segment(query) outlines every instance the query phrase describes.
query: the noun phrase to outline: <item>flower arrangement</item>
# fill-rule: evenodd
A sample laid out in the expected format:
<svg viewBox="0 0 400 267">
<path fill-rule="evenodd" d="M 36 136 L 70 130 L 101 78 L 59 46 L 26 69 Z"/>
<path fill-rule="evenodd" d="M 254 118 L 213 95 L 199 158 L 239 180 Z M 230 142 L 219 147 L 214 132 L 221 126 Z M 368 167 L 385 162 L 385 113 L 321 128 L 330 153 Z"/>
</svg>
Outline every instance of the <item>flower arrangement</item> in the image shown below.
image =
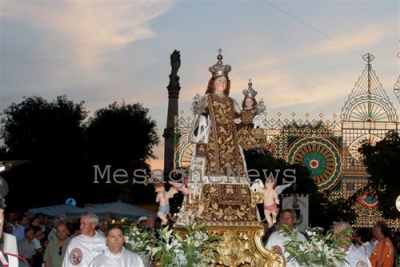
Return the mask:
<svg viewBox="0 0 400 267">
<path fill-rule="evenodd" d="M 207 227 L 204 225 L 192 227 L 191 225 L 186 225 L 180 226 L 181 231 L 167 227 L 162 228 L 156 231 L 144 231 L 139 228 L 137 224 L 133 224 L 125 228 L 126 241 L 125 248 L 138 254 L 142 259 L 146 266 L 151 266 L 151 258 L 163 267 L 175 267 L 179 266 L 196 267 L 204 266 L 211 262 L 212 258 L 208 251 L 215 248 L 215 243 L 220 238 L 211 234 L 203 228 Z"/>
<path fill-rule="evenodd" d="M 290 253 L 289 260 L 294 259 L 302 266 L 315 267 L 338 267 L 343 266 L 346 262 L 346 252 L 337 246 L 341 243 L 345 243 L 348 241 L 343 241 L 346 237 L 350 237 L 350 241 L 352 234 L 350 231 L 344 230 L 338 234 L 336 239 L 333 238 L 333 234 L 329 231 L 326 235 L 308 230 L 306 230 L 307 241 L 300 241 L 297 239 L 298 229 L 291 229 L 290 227 L 283 225 L 283 230 L 284 234 L 289 235 L 290 239 L 284 242 L 286 251 Z"/>
<path fill-rule="evenodd" d="M 151 261 L 150 252 L 150 248 L 152 241 L 154 238 L 154 232 L 140 229 L 137 223 L 132 224 L 124 228 L 125 234 L 125 248 L 137 254 L 141 257 L 143 261 L 145 266 L 150 265 Z"/>
<path fill-rule="evenodd" d="M 170 267 L 180 266 L 195 267 L 201 267 L 209 264 L 213 260 L 209 252 L 209 251 L 215 248 L 215 241 L 219 241 L 219 237 L 210 234 L 204 230 L 205 225 L 197 226 L 193 228 L 189 225 L 183 225 L 181 229 L 181 235 L 179 232 L 168 227 L 158 230 L 159 237 L 155 239 L 150 252 L 155 256 L 155 260 L 161 263 L 161 266 Z"/>
</svg>

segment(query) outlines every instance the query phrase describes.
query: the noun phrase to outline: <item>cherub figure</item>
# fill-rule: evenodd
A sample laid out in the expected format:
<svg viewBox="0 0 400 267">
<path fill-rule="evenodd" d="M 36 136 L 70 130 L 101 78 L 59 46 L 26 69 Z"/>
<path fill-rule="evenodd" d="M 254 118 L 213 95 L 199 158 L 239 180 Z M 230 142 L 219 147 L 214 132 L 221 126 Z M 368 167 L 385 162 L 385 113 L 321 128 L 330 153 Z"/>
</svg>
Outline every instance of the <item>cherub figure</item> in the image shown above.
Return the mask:
<svg viewBox="0 0 400 267">
<path fill-rule="evenodd" d="M 155 192 L 157 192 L 156 200 L 157 204 L 159 201 L 159 210 L 157 214 L 158 216 L 162 221 L 161 225 L 167 225 L 168 221 L 167 216 L 170 210 L 169 199 L 173 197 L 173 195 L 177 193 L 178 191 L 173 187 L 171 187 L 169 191 L 166 191 L 163 183 L 161 182 L 155 184 Z"/>
<path fill-rule="evenodd" d="M 277 192 L 275 191 L 275 187 L 276 183 L 271 179 L 269 179 L 269 181 L 265 183 L 264 194 L 264 212 L 268 225 L 269 228 L 273 226 L 274 223 L 276 223 L 276 219 L 279 212 L 279 208 L 276 206 L 280 204 L 280 203 Z"/>
<path fill-rule="evenodd" d="M 268 177 L 264 186 L 261 179 L 256 179 L 253 184 L 252 189 L 255 192 L 260 192 L 260 190 L 263 190 L 264 196 L 264 214 L 266 219 L 268 223 L 268 228 L 272 227 L 276 223 L 276 219 L 279 213 L 279 209 L 277 205 L 281 204 L 280 203 L 278 195 L 285 189 L 292 184 L 288 184 L 276 186 L 276 182 L 272 179 Z"/>
</svg>

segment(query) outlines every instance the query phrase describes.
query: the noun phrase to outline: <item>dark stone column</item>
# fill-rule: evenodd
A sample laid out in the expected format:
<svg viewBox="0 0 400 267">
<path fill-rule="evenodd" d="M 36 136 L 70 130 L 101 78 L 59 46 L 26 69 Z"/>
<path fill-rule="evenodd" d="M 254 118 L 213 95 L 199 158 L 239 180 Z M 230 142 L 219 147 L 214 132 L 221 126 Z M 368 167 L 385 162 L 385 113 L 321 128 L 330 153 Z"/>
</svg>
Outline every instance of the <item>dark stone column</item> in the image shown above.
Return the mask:
<svg viewBox="0 0 400 267">
<path fill-rule="evenodd" d="M 164 174 L 166 179 L 168 175 L 174 168 L 174 161 L 175 131 L 175 119 L 178 118 L 178 104 L 179 92 L 181 88 L 179 82 L 179 76 L 177 75 L 180 65 L 180 52 L 176 50 L 171 54 L 171 66 L 172 68 L 170 76 L 169 74 L 170 81 L 167 87 L 168 91 L 168 95 L 169 101 L 168 101 L 167 124 L 164 130 L 163 136 L 165 140 L 164 159 Z"/>
</svg>

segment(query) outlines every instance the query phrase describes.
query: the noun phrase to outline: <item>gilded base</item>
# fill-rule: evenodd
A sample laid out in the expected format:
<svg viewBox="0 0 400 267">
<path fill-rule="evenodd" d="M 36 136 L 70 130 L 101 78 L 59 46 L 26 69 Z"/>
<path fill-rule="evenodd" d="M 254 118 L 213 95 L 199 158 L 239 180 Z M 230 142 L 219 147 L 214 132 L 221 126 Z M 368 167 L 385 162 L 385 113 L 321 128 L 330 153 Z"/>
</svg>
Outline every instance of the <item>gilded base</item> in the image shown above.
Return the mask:
<svg viewBox="0 0 400 267">
<path fill-rule="evenodd" d="M 233 266 L 244 267 L 250 266 L 259 267 L 282 267 L 286 266 L 285 258 L 273 251 L 267 250 L 262 243 L 262 238 L 264 234 L 264 228 L 261 222 L 257 225 L 243 226 L 210 226 L 206 229 L 211 234 L 218 236 L 222 238 L 218 243 L 213 251 L 207 252 L 212 254 L 213 261 L 209 266 L 226 267 L 235 267 Z M 174 229 L 177 231 L 186 231 L 178 226 L 177 225 Z"/>
</svg>

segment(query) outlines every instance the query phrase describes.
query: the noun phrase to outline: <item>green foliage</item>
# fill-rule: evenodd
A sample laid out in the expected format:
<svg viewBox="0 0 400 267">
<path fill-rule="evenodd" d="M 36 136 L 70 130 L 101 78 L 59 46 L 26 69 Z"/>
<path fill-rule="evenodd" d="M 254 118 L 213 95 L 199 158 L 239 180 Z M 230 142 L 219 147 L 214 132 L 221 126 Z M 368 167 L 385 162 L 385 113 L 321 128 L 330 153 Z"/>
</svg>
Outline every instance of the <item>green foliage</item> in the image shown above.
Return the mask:
<svg viewBox="0 0 400 267">
<path fill-rule="evenodd" d="M 400 138 L 398 132 L 390 131 L 386 134 L 385 138 L 375 144 L 371 144 L 367 142 L 362 145 L 359 151 L 363 156 L 363 162 L 367 169 L 367 171 L 370 175 L 368 184 L 361 192 L 374 192 L 379 202 L 378 209 L 382 213 L 383 217 L 393 219 L 399 216 L 399 213 L 395 205 L 396 198 L 400 195 L 400 187 L 397 185 L 399 180 L 400 166 Z"/>
<path fill-rule="evenodd" d="M 355 200 L 354 199 L 350 197 L 349 199 L 344 199 L 342 198 L 331 201 L 328 202 L 324 207 L 324 215 L 327 220 L 327 221 L 331 223 L 323 228 L 327 229 L 327 227 L 332 225 L 332 222 L 339 221 L 345 221 L 350 223 L 351 224 L 355 222 L 357 217 L 355 211 L 353 207 Z M 327 196 L 324 198 L 327 199 Z M 328 193 L 327 191 L 326 194 Z"/>
<path fill-rule="evenodd" d="M 290 236 L 288 240 L 284 241 L 285 250 L 290 254 L 288 261 L 294 259 L 303 266 L 328 267 L 339 267 L 345 265 L 346 252 L 340 249 L 338 246 L 344 243 L 349 246 L 351 244 L 352 232 L 347 230 L 341 231 L 334 239 L 332 233 L 328 232 L 326 235 L 308 230 L 306 231 L 307 241 L 301 241 L 297 239 L 298 229 L 293 229 L 285 224 L 282 227 L 284 235 Z"/>
<path fill-rule="evenodd" d="M 125 244 L 125 248 L 129 250 L 138 254 L 140 254 L 143 252 L 149 252 L 149 247 L 155 237 L 152 231 L 149 231 L 140 229 L 137 223 L 133 223 L 129 225 L 124 227 L 124 230 L 126 239 Z"/>
<path fill-rule="evenodd" d="M 9 151 L 14 158 L 24 159 L 41 158 L 66 158 L 83 154 L 82 150 L 84 138 L 83 122 L 87 115 L 82 103 L 76 104 L 66 98 L 66 96 L 58 96 L 54 102 L 49 102 L 41 97 L 32 97 L 26 98 L 19 104 L 14 103 L 4 110 L 4 117 L 1 119 L 2 127 L 0 131 L 0 135 Z"/>
<path fill-rule="evenodd" d="M 209 233 L 205 230 L 206 226 L 204 225 L 197 226 L 193 228 L 191 225 L 185 225 L 181 234 L 176 231 L 167 227 L 158 230 L 159 237 L 152 242 L 151 254 L 155 255 L 156 261 L 161 263 L 161 266 L 176 267 L 182 266 L 193 267 L 197 266 L 198 267 L 207 266 L 212 260 L 210 251 L 215 248 L 215 244 L 220 238 Z"/>
<path fill-rule="evenodd" d="M 141 104 L 127 104 L 124 102 L 120 103 L 114 102 L 107 107 L 96 111 L 94 117 L 89 120 L 87 128 L 87 135 L 88 145 L 91 157 L 98 161 L 115 162 L 127 161 L 132 163 L 136 167 L 148 167 L 143 163 L 147 160 L 155 157 L 152 150 L 154 146 L 158 144 L 159 140 L 156 130 L 156 122 L 148 116 L 148 109 L 144 108 Z"/>
<path fill-rule="evenodd" d="M 126 241 L 125 248 L 134 252 L 140 255 L 144 261 L 148 262 L 150 257 L 154 257 L 155 261 L 160 263 L 164 267 L 173 267 L 184 266 L 193 267 L 197 266 L 199 267 L 207 265 L 212 259 L 208 251 L 215 248 L 215 244 L 220 238 L 209 233 L 205 230 L 206 226 L 202 225 L 194 227 L 188 225 L 182 226 L 181 231 L 167 227 L 159 229 L 155 232 L 151 231 L 144 231 L 139 229 L 137 224 L 132 224 L 125 228 Z"/>
<path fill-rule="evenodd" d="M 154 195 L 154 187 L 132 182 L 135 170 L 143 169 L 147 174 L 151 171 L 147 161 L 152 158 L 156 158 L 153 152 L 153 147 L 159 143 L 159 139 L 156 130 L 156 122 L 148 116 L 148 109 L 144 108 L 141 104 L 130 104 L 114 102 L 107 107 L 100 109 L 95 112 L 94 117 L 89 120 L 86 131 L 88 156 L 92 164 L 103 170 L 108 166 L 112 176 L 115 172 L 120 176 L 119 180 L 125 183 L 117 184 L 113 182 L 110 184 L 102 183 L 99 189 L 101 201 L 112 201 L 116 199 L 122 200 L 128 203 L 141 202 L 149 202 L 149 196 Z M 150 200 L 154 203 L 154 196 Z M 139 179 L 141 183 L 144 179 Z M 143 175 L 142 171 L 139 175 Z"/>
<path fill-rule="evenodd" d="M 81 204 L 89 202 L 104 202 L 119 199 L 129 203 L 154 201 L 153 188 L 134 183 L 132 178 L 135 169 L 143 169 L 149 171 L 148 159 L 155 158 L 152 150 L 159 141 L 156 130 L 156 124 L 148 115 L 148 110 L 139 104 L 114 103 L 95 112 L 94 117 L 86 121 L 88 114 L 83 106 L 84 102 L 77 104 L 69 100 L 64 96 L 58 96 L 54 101 L 50 102 L 40 97 L 32 97 L 26 98 L 19 104 L 14 103 L 4 110 L 1 122 L 0 137 L 4 139 L 5 146 L 0 149 L 0 157 L 7 160 L 16 159 L 29 160 L 29 163 L 14 169 L 6 175 L 12 186 L 20 185 L 22 181 L 25 185 L 18 193 L 25 196 L 28 207 L 48 204 L 48 198 L 61 203 L 67 198 L 73 197 Z M 121 170 L 116 176 L 121 177 L 126 172 L 127 176 L 116 180 L 126 180 L 126 184 L 117 184 L 114 180 L 107 184 L 103 178 L 98 185 L 93 183 L 95 174 L 94 165 L 104 172 L 105 165 L 111 166 L 110 175 L 111 180 L 116 170 Z M 46 187 L 55 185 L 54 181 L 63 181 L 50 192 L 46 192 L 47 198 L 37 198 Z M 14 198 L 12 192 L 9 197 Z"/>
</svg>

